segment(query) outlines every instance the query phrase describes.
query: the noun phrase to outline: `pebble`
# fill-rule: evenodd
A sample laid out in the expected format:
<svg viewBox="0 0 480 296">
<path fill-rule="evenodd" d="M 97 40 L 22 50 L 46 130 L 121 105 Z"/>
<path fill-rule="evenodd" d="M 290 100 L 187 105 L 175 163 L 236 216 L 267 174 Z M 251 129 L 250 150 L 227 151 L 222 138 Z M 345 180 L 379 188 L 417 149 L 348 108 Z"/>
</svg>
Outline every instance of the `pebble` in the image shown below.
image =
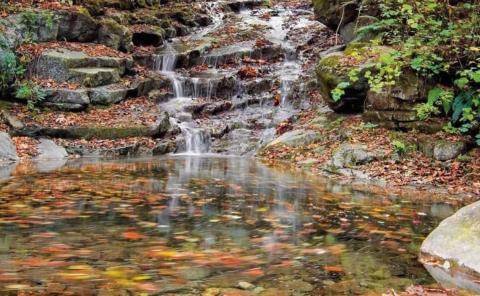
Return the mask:
<svg viewBox="0 0 480 296">
<path fill-rule="evenodd" d="M 240 281 L 239 283 L 238 281 L 237 287 L 241 288 L 239 289 L 248 290 L 252 290 L 256 287 L 254 285 L 248 282 L 244 281 Z"/>
</svg>

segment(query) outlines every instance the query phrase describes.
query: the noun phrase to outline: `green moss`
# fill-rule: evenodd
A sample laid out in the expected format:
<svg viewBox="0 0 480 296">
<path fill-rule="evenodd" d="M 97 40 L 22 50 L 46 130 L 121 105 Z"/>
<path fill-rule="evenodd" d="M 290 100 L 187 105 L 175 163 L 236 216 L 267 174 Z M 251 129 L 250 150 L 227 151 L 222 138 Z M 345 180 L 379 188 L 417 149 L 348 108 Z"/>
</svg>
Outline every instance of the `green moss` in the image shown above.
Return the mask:
<svg viewBox="0 0 480 296">
<path fill-rule="evenodd" d="M 345 55 L 349 56 L 353 55 L 357 55 L 359 54 L 363 56 L 364 55 L 367 53 L 371 52 L 372 48 L 370 43 L 366 42 L 352 42 L 348 44 L 344 51 Z"/>
<path fill-rule="evenodd" d="M 85 127 L 75 128 L 71 131 L 76 137 L 86 139 L 94 139 L 92 138 L 101 139 L 118 139 L 131 137 L 150 136 L 151 132 L 148 127 L 142 126 L 138 126 L 136 127 L 115 128 L 93 127 Z"/>
</svg>

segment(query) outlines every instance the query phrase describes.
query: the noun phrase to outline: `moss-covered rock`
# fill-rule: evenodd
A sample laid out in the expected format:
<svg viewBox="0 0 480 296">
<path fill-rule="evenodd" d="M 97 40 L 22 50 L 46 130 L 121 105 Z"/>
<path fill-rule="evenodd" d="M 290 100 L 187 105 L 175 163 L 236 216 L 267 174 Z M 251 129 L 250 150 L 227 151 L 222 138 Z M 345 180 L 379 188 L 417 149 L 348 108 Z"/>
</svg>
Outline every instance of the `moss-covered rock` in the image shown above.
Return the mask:
<svg viewBox="0 0 480 296">
<path fill-rule="evenodd" d="M 349 81 L 348 72 L 355 67 L 361 67 L 361 65 L 352 67 L 345 64 L 345 60 L 349 57 L 343 52 L 336 52 L 328 55 L 321 59 L 316 69 L 317 82 L 318 84 L 320 93 L 327 104 L 333 109 L 340 112 L 347 111 L 358 111 L 362 110 L 368 88 L 368 84 L 366 80 L 362 78 L 355 82 L 350 84 L 345 90 L 344 88 L 345 94 L 341 100 L 337 101 L 333 99 L 332 92 L 340 82 Z"/>
<path fill-rule="evenodd" d="M 121 51 L 128 52 L 132 51 L 133 49 L 132 34 L 129 29 L 125 26 L 121 25 L 114 20 L 109 18 L 106 18 L 100 21 L 100 25 L 98 33 L 98 38 L 97 42 Z"/>
<path fill-rule="evenodd" d="M 97 38 L 98 30 L 98 25 L 96 21 L 89 14 L 82 11 L 74 12 L 76 11 L 61 11 L 56 14 L 59 21 L 58 39 L 63 40 L 85 42 L 89 42 L 93 41 Z"/>
</svg>

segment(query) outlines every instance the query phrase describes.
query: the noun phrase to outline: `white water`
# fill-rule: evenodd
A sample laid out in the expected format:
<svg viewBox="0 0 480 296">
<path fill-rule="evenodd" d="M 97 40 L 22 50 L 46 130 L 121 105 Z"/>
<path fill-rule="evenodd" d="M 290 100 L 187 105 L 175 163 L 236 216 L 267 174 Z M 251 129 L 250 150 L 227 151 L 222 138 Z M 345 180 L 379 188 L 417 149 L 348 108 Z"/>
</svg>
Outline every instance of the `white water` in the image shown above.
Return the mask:
<svg viewBox="0 0 480 296">
<path fill-rule="evenodd" d="M 174 91 L 175 97 L 172 101 L 163 105 L 164 108 L 171 116 L 183 118 L 183 107 L 191 102 L 196 98 L 185 97 L 185 81 L 175 72 L 178 54 L 171 44 L 168 44 L 163 54 L 155 57 L 154 64 L 155 70 L 159 71 L 165 75 L 171 82 Z M 195 154 L 208 153 L 210 150 L 210 136 L 208 132 L 202 129 L 189 118 L 188 121 L 182 121 L 178 118 L 173 122 L 177 124 L 180 129 L 185 140 L 185 149 L 184 153 L 191 154 Z M 198 89 L 199 87 L 193 81 L 195 97 L 197 95 Z M 208 86 L 207 95 L 211 95 L 213 87 Z"/>
</svg>

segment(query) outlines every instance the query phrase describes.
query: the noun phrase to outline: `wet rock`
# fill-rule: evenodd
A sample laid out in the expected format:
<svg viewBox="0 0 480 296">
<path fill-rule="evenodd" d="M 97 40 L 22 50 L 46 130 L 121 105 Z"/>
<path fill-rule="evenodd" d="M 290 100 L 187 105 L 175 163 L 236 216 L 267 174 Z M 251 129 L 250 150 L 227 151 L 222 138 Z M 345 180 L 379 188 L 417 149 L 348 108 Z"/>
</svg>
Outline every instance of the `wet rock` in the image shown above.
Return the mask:
<svg viewBox="0 0 480 296">
<path fill-rule="evenodd" d="M 163 45 L 164 41 L 165 31 L 161 28 L 156 28 L 153 27 L 138 31 L 135 31 L 132 36 L 132 41 L 135 46 L 149 46 L 158 47 L 162 45 Z"/>
<path fill-rule="evenodd" d="M 152 153 L 154 156 L 160 155 L 164 155 L 174 151 L 175 150 L 173 146 L 175 145 L 169 142 L 161 142 L 157 144 L 155 144 L 157 145 L 153 148 Z"/>
<path fill-rule="evenodd" d="M 272 142 L 268 144 L 266 148 L 280 144 L 292 147 L 297 147 L 307 145 L 313 143 L 318 140 L 322 136 L 318 133 L 313 131 L 309 131 L 301 129 L 302 130 L 295 130 L 287 132 L 282 135 L 276 139 Z"/>
<path fill-rule="evenodd" d="M 163 76 L 159 74 L 152 74 L 145 78 L 141 77 L 133 81 L 130 85 L 130 89 L 127 94 L 127 97 L 136 97 L 148 95 L 152 90 L 167 88 L 170 84 L 169 80 Z"/>
<path fill-rule="evenodd" d="M 171 126 L 170 121 L 170 117 L 168 113 L 164 112 L 157 119 L 156 126 L 152 129 L 151 134 L 152 137 L 161 137 L 163 136 L 170 130 Z"/>
<path fill-rule="evenodd" d="M 43 138 L 39 140 L 39 143 L 37 147 L 38 157 L 37 155 L 36 160 L 53 160 L 67 158 L 68 154 L 64 147 L 59 146 L 54 142 L 48 139 Z"/>
<path fill-rule="evenodd" d="M 477 293 L 480 292 L 480 286 L 472 278 L 465 275 L 472 272 L 480 273 L 480 258 L 478 255 L 480 251 L 480 236 L 478 231 L 478 227 L 480 219 L 480 202 L 477 202 L 463 208 L 452 216 L 446 219 L 426 238 L 421 247 L 421 260 L 434 277 L 442 282 L 452 285 L 453 284 L 463 288 L 472 290 Z M 431 257 L 437 259 L 431 261 Z M 455 269 L 451 268 L 455 265 Z"/>
<path fill-rule="evenodd" d="M 168 91 L 164 90 L 153 90 L 148 93 L 148 98 L 158 103 L 166 102 L 167 101 L 171 98 L 174 97 L 174 94 Z"/>
<path fill-rule="evenodd" d="M 100 22 L 100 26 L 98 32 L 98 37 L 97 42 L 121 51 L 127 52 L 131 52 L 133 49 L 132 35 L 126 26 L 121 25 L 112 19 L 105 19 Z"/>
<path fill-rule="evenodd" d="M 61 11 L 56 13 L 59 20 L 59 26 L 57 39 L 61 40 L 74 41 L 85 42 L 90 42 L 96 39 L 98 35 L 98 25 L 94 19 L 89 15 L 85 13 L 73 11 Z"/>
<path fill-rule="evenodd" d="M 0 132 L 0 162 L 14 162 L 18 160 L 19 159 L 17 155 L 16 148 L 8 134 L 4 132 Z"/>
<path fill-rule="evenodd" d="M 227 0 L 229 1 L 225 1 L 225 3 L 229 8 L 235 12 L 239 12 L 242 9 L 247 8 L 252 9 L 256 7 L 260 6 L 264 4 L 264 0 Z"/>
<path fill-rule="evenodd" d="M 423 140 L 425 141 L 420 141 L 419 145 L 419 149 L 426 155 L 440 161 L 445 161 L 449 160 L 454 159 L 467 150 L 467 144 L 462 141 L 435 140 Z"/>
</svg>

